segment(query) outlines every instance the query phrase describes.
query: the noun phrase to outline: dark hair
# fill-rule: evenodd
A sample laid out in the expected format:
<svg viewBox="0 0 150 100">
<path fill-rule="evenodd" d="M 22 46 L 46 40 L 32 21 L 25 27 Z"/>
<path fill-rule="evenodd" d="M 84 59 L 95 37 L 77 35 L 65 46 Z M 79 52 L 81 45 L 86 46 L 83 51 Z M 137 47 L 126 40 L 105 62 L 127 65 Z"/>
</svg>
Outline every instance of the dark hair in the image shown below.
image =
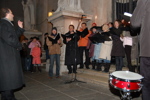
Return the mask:
<svg viewBox="0 0 150 100">
<path fill-rule="evenodd" d="M 0 18 L 2 18 L 6 17 L 6 14 L 10 12 L 10 9 L 8 8 L 1 8 L 0 11 Z"/>
<path fill-rule="evenodd" d="M 88 25 L 85 23 L 81 23 L 84 24 L 85 24 L 86 27 Z"/>
<path fill-rule="evenodd" d="M 49 34 L 47 33 L 45 33 L 44 36 Z"/>
<path fill-rule="evenodd" d="M 68 25 L 70 26 L 68 27 L 72 26 L 74 29 L 74 25 Z"/>
<path fill-rule="evenodd" d="M 34 37 L 32 38 L 38 40 L 38 38 L 36 37 Z"/>
<path fill-rule="evenodd" d="M 121 24 L 121 21 L 119 20 L 115 20 L 115 22 L 118 22 L 120 28 Z"/>
<path fill-rule="evenodd" d="M 111 24 L 113 26 L 114 25 L 113 22 L 109 22 L 108 24 Z"/>
<path fill-rule="evenodd" d="M 95 29 L 97 30 L 97 26 L 93 26 L 93 28 L 92 26 L 90 30 L 93 31 L 91 30 Z"/>
<path fill-rule="evenodd" d="M 30 40 L 33 40 L 33 37 L 30 37 Z"/>
<path fill-rule="evenodd" d="M 57 32 L 57 28 L 55 27 L 53 27 L 52 30 L 56 30 Z"/>
<path fill-rule="evenodd" d="M 24 40 L 28 40 L 28 38 L 24 38 Z"/>
</svg>

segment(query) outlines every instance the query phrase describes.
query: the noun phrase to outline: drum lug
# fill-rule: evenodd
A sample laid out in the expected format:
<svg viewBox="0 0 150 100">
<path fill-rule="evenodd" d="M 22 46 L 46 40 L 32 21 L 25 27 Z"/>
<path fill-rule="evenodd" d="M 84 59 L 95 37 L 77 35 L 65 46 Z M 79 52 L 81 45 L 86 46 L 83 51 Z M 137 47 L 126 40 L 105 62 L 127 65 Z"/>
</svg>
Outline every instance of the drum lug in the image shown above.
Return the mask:
<svg viewBox="0 0 150 100">
<path fill-rule="evenodd" d="M 128 88 L 130 88 L 130 84 L 128 84 Z"/>
<path fill-rule="evenodd" d="M 116 81 L 115 84 L 116 85 L 119 81 Z"/>
<path fill-rule="evenodd" d="M 142 89 L 143 85 L 144 84 L 137 83 Z"/>
</svg>

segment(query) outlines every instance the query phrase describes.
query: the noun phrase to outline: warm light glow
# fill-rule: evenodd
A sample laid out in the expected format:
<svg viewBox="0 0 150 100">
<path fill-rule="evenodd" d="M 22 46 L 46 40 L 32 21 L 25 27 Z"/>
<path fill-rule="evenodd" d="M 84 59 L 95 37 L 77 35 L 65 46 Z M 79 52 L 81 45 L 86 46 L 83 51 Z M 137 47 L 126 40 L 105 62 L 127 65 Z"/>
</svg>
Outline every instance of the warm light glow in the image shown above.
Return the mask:
<svg viewBox="0 0 150 100">
<path fill-rule="evenodd" d="M 71 21 L 71 25 L 73 25 L 73 21 Z"/>
<path fill-rule="evenodd" d="M 53 14 L 54 13 L 50 12 L 48 13 L 48 17 L 52 16 Z"/>
<path fill-rule="evenodd" d="M 95 16 L 95 19 L 97 19 L 97 16 Z"/>
</svg>

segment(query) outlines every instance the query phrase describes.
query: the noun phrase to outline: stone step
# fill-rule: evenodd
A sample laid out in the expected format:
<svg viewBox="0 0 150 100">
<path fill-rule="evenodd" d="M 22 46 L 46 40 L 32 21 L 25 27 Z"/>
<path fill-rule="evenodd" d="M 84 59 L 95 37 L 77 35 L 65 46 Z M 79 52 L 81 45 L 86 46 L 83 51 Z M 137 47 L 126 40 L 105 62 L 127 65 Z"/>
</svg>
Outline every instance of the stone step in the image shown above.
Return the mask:
<svg viewBox="0 0 150 100">
<path fill-rule="evenodd" d="M 104 74 L 108 74 L 114 72 L 116 68 L 115 65 L 111 65 L 109 72 L 110 73 L 105 73 L 101 71 L 92 70 L 92 66 L 88 66 L 91 68 L 89 69 L 80 69 L 76 70 L 80 73 L 83 73 L 96 76 L 102 76 L 100 75 L 107 76 Z M 127 67 L 123 67 L 122 71 L 123 70 L 124 71 L 128 71 L 128 68 Z M 102 65 L 102 70 L 104 70 L 104 67 Z"/>
<path fill-rule="evenodd" d="M 107 73 L 106 77 L 100 76 L 96 76 L 83 73 L 77 73 L 76 79 L 80 81 L 81 81 L 92 84 L 101 85 L 99 84 L 108 85 L 108 78 L 109 80 L 108 75 Z M 63 72 L 63 74 L 61 74 L 67 78 L 68 77 L 69 79 L 68 73 L 67 72 Z"/>
<path fill-rule="evenodd" d="M 115 70 L 115 65 L 111 65 L 110 70 L 110 72 L 109 73 L 105 73 L 101 71 L 92 70 L 91 67 L 93 66 L 90 66 L 90 69 L 77 69 L 77 79 L 78 79 L 85 82 L 99 85 L 102 84 L 108 85 L 109 77 L 110 73 L 114 72 Z M 69 78 L 69 76 L 67 72 L 63 72 L 62 75 L 64 75 L 64 76 Z M 128 68 L 127 67 L 123 67 L 123 71 L 128 71 Z M 103 70 L 103 67 L 102 68 Z"/>
</svg>

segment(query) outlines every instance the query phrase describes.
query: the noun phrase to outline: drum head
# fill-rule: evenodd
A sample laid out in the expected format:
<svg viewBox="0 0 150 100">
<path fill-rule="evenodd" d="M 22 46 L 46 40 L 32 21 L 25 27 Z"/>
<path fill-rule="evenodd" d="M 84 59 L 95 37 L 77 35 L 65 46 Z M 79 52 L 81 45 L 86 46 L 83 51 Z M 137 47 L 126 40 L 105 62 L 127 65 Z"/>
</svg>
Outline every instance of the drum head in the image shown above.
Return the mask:
<svg viewBox="0 0 150 100">
<path fill-rule="evenodd" d="M 117 78 L 128 80 L 139 80 L 143 78 L 140 74 L 128 71 L 116 71 L 111 74 L 111 75 Z"/>
</svg>

